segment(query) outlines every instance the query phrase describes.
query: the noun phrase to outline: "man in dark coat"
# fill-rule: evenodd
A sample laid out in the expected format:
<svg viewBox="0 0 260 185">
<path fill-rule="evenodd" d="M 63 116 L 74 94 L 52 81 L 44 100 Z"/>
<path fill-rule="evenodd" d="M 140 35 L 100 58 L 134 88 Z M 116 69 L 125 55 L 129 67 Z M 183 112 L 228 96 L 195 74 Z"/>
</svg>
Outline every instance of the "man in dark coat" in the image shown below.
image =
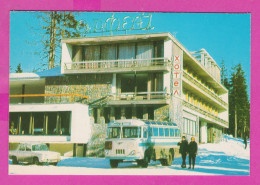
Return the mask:
<svg viewBox="0 0 260 185">
<path fill-rule="evenodd" d="M 188 146 L 189 150 L 189 169 L 191 169 L 191 162 L 192 164 L 192 169 L 194 169 L 196 156 L 198 148 L 197 144 L 195 140 L 195 137 L 193 137 L 192 136 L 191 141 L 189 144 L 189 148 Z"/>
<path fill-rule="evenodd" d="M 184 168 L 186 168 L 186 158 L 188 150 L 188 143 L 185 137 L 186 136 L 182 136 L 182 141 L 177 144 L 180 146 L 180 152 L 182 156 L 182 163 L 181 167 Z"/>
</svg>

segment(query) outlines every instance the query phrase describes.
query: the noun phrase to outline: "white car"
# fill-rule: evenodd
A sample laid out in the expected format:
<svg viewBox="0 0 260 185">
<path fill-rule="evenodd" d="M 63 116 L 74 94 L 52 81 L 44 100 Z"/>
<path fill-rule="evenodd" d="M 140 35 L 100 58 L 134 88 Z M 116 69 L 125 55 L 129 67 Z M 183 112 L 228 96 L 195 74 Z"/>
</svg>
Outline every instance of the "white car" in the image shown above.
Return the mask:
<svg viewBox="0 0 260 185">
<path fill-rule="evenodd" d="M 47 145 L 42 143 L 20 143 L 17 148 L 18 149 L 9 152 L 9 159 L 11 159 L 13 164 L 18 164 L 18 162 L 25 162 L 32 163 L 38 165 L 42 164 L 43 163 L 47 163 L 55 165 L 60 161 L 60 153 L 51 151 L 49 151 Z"/>
</svg>

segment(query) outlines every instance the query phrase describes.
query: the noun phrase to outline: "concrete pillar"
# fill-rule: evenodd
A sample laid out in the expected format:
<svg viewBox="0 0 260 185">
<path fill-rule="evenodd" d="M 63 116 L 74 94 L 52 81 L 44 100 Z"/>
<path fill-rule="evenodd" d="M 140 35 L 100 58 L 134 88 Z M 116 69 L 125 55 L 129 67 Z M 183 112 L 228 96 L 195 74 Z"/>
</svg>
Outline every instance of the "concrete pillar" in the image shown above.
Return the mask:
<svg viewBox="0 0 260 185">
<path fill-rule="evenodd" d="M 19 114 L 18 123 L 18 134 L 22 134 L 21 125 L 21 120 L 22 122 L 21 118 L 21 114 Z"/>
<path fill-rule="evenodd" d="M 100 124 L 105 124 L 104 110 L 104 108 L 100 108 Z"/>
<path fill-rule="evenodd" d="M 48 132 L 48 115 L 46 112 L 44 115 L 44 134 L 46 134 L 47 136 Z"/>
<path fill-rule="evenodd" d="M 136 106 L 133 106 L 132 109 L 132 119 L 136 119 L 137 118 L 136 113 Z"/>
<path fill-rule="evenodd" d="M 149 108 L 145 107 L 143 109 L 143 119 L 148 120 L 148 109 Z"/>
<path fill-rule="evenodd" d="M 207 123 L 205 122 L 201 122 L 200 129 L 200 142 L 203 143 L 207 143 Z"/>
<path fill-rule="evenodd" d="M 115 100 L 116 94 L 116 73 L 113 73 L 112 82 L 112 87 L 111 92 Z"/>
<path fill-rule="evenodd" d="M 100 124 L 101 122 L 101 112 L 100 108 L 97 108 L 97 123 Z"/>
<path fill-rule="evenodd" d="M 121 119 L 126 119 L 125 114 L 125 107 L 122 107 L 121 110 Z"/>
<path fill-rule="evenodd" d="M 115 107 L 111 107 L 110 117 L 110 121 L 114 121 L 115 119 Z"/>
<path fill-rule="evenodd" d="M 170 81 L 171 77 L 170 79 L 171 75 L 170 77 L 171 73 L 169 72 L 165 72 L 163 75 L 163 89 L 165 93 L 169 94 L 170 92 Z"/>
<path fill-rule="evenodd" d="M 148 101 L 150 98 L 151 86 L 152 74 L 149 73 L 148 76 L 147 91 L 148 93 L 147 97 Z"/>
</svg>

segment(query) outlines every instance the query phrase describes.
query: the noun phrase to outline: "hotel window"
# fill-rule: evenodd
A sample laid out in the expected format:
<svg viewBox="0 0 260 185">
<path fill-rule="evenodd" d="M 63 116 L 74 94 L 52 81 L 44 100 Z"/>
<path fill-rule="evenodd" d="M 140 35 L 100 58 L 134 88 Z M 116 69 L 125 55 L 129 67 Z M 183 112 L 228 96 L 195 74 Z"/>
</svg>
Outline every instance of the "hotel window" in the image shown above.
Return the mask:
<svg viewBox="0 0 260 185">
<path fill-rule="evenodd" d="M 16 134 L 19 135 L 70 135 L 71 112 L 69 111 L 66 111 L 62 112 L 36 112 L 20 113 L 18 119 L 12 119 L 16 117 L 16 113 L 10 113 L 10 132 L 13 127 L 17 130 Z M 10 133 L 10 135 L 15 135 L 12 133 Z M 19 125 L 19 120 L 21 121 Z M 18 122 L 18 126 L 16 126 L 17 124 Z"/>
<path fill-rule="evenodd" d="M 189 93 L 185 92 L 185 100 L 188 101 L 188 94 Z"/>
<path fill-rule="evenodd" d="M 72 58 L 73 62 L 80 62 L 84 59 L 82 59 L 83 53 L 83 47 L 81 46 L 75 46 L 74 45 L 73 50 L 72 54 L 73 52 L 73 57 Z"/>
<path fill-rule="evenodd" d="M 100 46 L 98 45 L 93 45 L 91 46 L 85 46 L 84 49 L 84 60 L 87 61 L 96 61 L 100 60 Z"/>
<path fill-rule="evenodd" d="M 110 45 L 102 45 L 101 48 L 101 60 L 116 60 L 117 58 L 117 47 L 114 43 L 112 46 L 112 44 Z"/>
<path fill-rule="evenodd" d="M 137 43 L 137 48 L 136 59 L 149 59 L 153 58 L 154 55 L 153 44 L 149 42 L 145 43 Z M 151 65 L 151 60 L 143 60 L 139 62 L 143 66 L 147 66 Z"/>
<path fill-rule="evenodd" d="M 193 104 L 194 103 L 193 99 L 193 95 L 191 95 L 191 102 L 189 103 Z"/>
<path fill-rule="evenodd" d="M 196 97 L 195 102 L 195 106 L 199 105 L 198 104 L 198 102 L 196 101 L 198 101 Z"/>
<path fill-rule="evenodd" d="M 118 59 L 121 60 L 126 59 L 126 61 L 120 61 L 120 63 L 118 65 L 121 67 L 129 67 L 133 65 L 133 60 L 129 60 L 131 59 L 135 59 L 135 43 L 130 43 L 128 44 L 120 44 L 119 46 L 119 50 Z"/>
</svg>

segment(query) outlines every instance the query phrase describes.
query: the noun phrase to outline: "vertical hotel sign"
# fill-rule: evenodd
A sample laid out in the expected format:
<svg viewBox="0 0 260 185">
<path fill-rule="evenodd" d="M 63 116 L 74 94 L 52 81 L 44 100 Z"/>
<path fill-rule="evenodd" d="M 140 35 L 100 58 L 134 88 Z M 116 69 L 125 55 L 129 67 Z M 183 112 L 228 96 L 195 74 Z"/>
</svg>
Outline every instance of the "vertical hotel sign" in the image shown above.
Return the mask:
<svg viewBox="0 0 260 185">
<path fill-rule="evenodd" d="M 173 96 L 177 97 L 181 97 L 181 71 L 182 65 L 180 55 L 174 55 L 173 68 Z"/>
</svg>

